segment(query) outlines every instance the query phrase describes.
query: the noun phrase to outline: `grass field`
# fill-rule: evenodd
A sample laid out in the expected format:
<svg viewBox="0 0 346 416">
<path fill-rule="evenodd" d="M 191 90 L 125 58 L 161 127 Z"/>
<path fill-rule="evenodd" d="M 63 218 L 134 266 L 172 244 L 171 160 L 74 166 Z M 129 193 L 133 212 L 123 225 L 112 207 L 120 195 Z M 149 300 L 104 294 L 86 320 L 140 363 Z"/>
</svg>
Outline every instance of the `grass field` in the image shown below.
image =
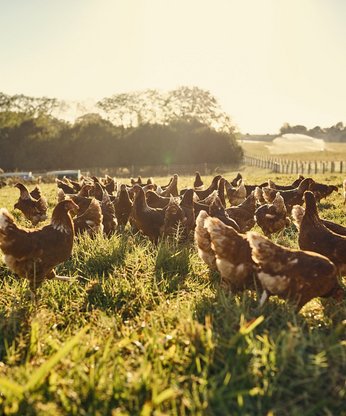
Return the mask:
<svg viewBox="0 0 346 416">
<path fill-rule="evenodd" d="M 296 146 L 296 151 L 293 151 L 291 148 L 289 153 L 284 151 L 273 154 L 270 151 L 271 142 L 248 142 L 245 140 L 240 142 L 240 144 L 243 148 L 246 153 L 253 156 L 282 158 L 291 160 L 318 161 L 333 161 L 346 160 L 346 143 L 333 143 L 325 142 L 325 150 L 321 151 L 307 152 L 301 152 L 299 146 Z"/>
<path fill-rule="evenodd" d="M 260 310 L 258 306 L 257 295 L 249 291 L 237 296 L 223 292 L 220 288 L 218 274 L 210 272 L 205 264 L 199 259 L 193 243 L 181 244 L 175 240 L 163 241 L 156 247 L 145 238 L 126 229 L 124 234 L 105 239 L 99 236 L 95 241 L 83 236 L 75 245 L 72 258 L 58 267 L 59 274 L 82 275 L 71 282 L 46 281 L 40 290 L 36 306 L 27 297 L 28 282 L 15 278 L 4 266 L 0 266 L 0 408 L 4 414 L 33 415 L 238 415 L 346 415 L 346 330 L 346 302 L 336 304 L 331 300 L 312 300 L 299 314 L 278 298 L 273 298 Z M 320 207 L 324 217 L 346 225 L 345 212 L 341 195 L 335 193 Z M 241 172 L 248 183 L 259 183 L 271 177 L 277 183 L 290 183 L 293 177 L 245 169 Z M 11 208 L 18 196 L 18 189 L 0 188 L 0 206 Z M 273 241 L 297 248 L 297 232 L 293 225 Z M 56 200 L 55 185 L 44 184 L 41 189 L 48 196 L 51 212 Z M 340 186 L 344 178 L 337 174 L 315 178 Z M 181 177 L 179 187 L 192 184 L 192 177 Z M 169 178 L 156 178 L 158 184 L 166 184 Z M 223 175 L 229 179 L 235 177 L 235 171 Z M 15 211 L 16 218 L 23 223 L 22 217 Z"/>
</svg>

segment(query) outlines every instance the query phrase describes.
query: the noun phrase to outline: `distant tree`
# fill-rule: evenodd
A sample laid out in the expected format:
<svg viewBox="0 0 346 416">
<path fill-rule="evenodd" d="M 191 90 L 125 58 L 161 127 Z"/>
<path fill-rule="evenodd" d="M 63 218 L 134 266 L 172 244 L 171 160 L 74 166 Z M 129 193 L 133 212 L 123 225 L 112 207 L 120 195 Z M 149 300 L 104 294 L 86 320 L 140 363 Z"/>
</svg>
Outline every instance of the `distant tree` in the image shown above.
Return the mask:
<svg viewBox="0 0 346 416">
<path fill-rule="evenodd" d="M 196 120 L 219 131 L 223 131 L 227 133 L 233 133 L 235 129 L 230 117 L 221 108 L 216 99 L 209 91 L 203 90 L 197 87 L 182 87 L 168 92 L 160 92 L 156 90 L 147 90 L 121 94 L 117 94 L 101 100 L 97 104 L 108 116 L 108 117 L 115 125 L 127 127 L 136 127 L 143 124 L 168 124 L 175 120 L 183 120 L 187 121 Z"/>
</svg>

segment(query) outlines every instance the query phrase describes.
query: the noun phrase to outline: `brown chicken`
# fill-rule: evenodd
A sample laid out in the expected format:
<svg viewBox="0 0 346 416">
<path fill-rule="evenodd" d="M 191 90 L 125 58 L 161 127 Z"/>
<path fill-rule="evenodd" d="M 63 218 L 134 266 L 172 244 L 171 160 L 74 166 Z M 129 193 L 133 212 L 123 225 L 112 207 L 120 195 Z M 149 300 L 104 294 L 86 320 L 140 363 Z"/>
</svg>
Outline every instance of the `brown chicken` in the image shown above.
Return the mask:
<svg viewBox="0 0 346 416">
<path fill-rule="evenodd" d="M 256 286 L 255 281 L 255 274 L 254 263 L 251 256 L 251 249 L 248 241 L 246 235 L 240 234 L 231 227 L 227 226 L 217 218 L 210 217 L 205 219 L 204 225 L 209 233 L 211 242 L 211 248 L 214 252 L 216 259 L 216 266 L 220 273 L 222 280 L 222 285 L 225 289 L 237 292 L 249 288 L 253 288 Z"/>
<path fill-rule="evenodd" d="M 131 185 L 137 185 L 135 184 L 142 185 L 143 183 L 141 176 L 138 176 L 137 180 L 136 180 L 133 178 L 130 179 L 131 183 Z"/>
<path fill-rule="evenodd" d="M 266 204 L 266 201 L 263 196 L 263 191 L 261 187 L 257 186 L 256 187 L 254 191 L 254 194 L 255 198 L 259 205 L 263 205 Z"/>
<path fill-rule="evenodd" d="M 201 176 L 199 172 L 197 171 L 196 170 L 195 177 L 193 185 L 194 190 L 203 190 L 204 186 L 204 184 L 201 178 Z"/>
<path fill-rule="evenodd" d="M 222 205 L 226 208 L 227 203 L 226 205 L 225 192 L 225 178 L 221 177 L 218 184 L 218 195 L 221 201 Z"/>
<path fill-rule="evenodd" d="M 164 236 L 168 236 L 172 235 L 178 231 L 181 235 L 181 237 L 187 237 L 188 231 L 186 227 L 186 223 L 187 219 L 182 208 L 177 201 L 172 195 L 167 206 L 164 210 L 165 211 L 164 216 L 164 221 L 162 235 Z"/>
<path fill-rule="evenodd" d="M 145 193 L 142 187 L 136 185 L 134 186 L 135 196 L 131 213 L 131 220 L 139 231 L 145 235 L 149 237 L 152 242 L 157 243 L 159 238 L 162 234 L 164 229 L 165 212 L 164 209 L 156 208 L 151 208 L 147 203 Z"/>
<path fill-rule="evenodd" d="M 192 231 L 195 229 L 195 214 L 193 198 L 194 194 L 194 190 L 192 189 L 188 189 L 184 194 L 180 203 L 181 208 L 183 209 L 186 220 L 185 224 L 187 236 Z"/>
<path fill-rule="evenodd" d="M 109 237 L 110 236 L 116 232 L 118 223 L 117 220 L 115 213 L 115 208 L 113 204 L 107 191 L 105 190 L 103 194 L 103 197 L 101 202 L 101 206 L 103 229 L 104 234 Z"/>
<path fill-rule="evenodd" d="M 235 178 L 231 181 L 230 180 L 230 184 L 234 187 L 237 187 L 239 183 L 239 181 L 243 179 L 243 178 L 240 172 L 238 172 Z"/>
<path fill-rule="evenodd" d="M 277 192 L 276 196 L 272 204 L 267 204 L 263 205 L 256 209 L 255 214 L 255 219 L 257 223 L 267 237 L 269 237 L 274 233 L 281 231 L 286 228 L 290 224 L 290 220 L 287 216 L 287 210 L 282 196 Z"/>
<path fill-rule="evenodd" d="M 337 279 L 337 269 L 333 263 L 326 257 L 319 254 L 307 251 L 295 250 L 278 245 L 274 243 L 267 238 L 255 232 L 250 232 L 246 235 L 252 249 L 252 257 L 254 261 L 258 266 L 258 277 L 264 290 L 261 300 L 261 305 L 265 302 L 268 296 L 275 295 L 294 303 L 299 311 L 307 302 L 316 297 L 332 297 L 340 301 L 344 295 L 344 291 L 340 286 Z"/>
<path fill-rule="evenodd" d="M 219 219 L 225 224 L 232 227 L 233 228 L 238 231 L 240 230 L 240 229 L 237 223 L 234 219 L 230 218 L 227 212 L 221 202 L 220 198 L 216 195 L 214 198 L 213 202 L 210 204 L 208 214 L 212 217 L 218 218 Z"/>
<path fill-rule="evenodd" d="M 218 175 L 214 177 L 210 185 L 207 189 L 199 191 L 195 189 L 195 193 L 199 199 L 200 200 L 202 200 L 209 196 L 212 192 L 218 189 L 218 185 L 220 178 L 221 180 L 221 175 Z M 187 190 L 184 190 L 180 193 L 182 194 Z"/>
<path fill-rule="evenodd" d="M 282 185 L 276 184 L 271 180 L 269 178 L 268 183 L 268 187 L 281 191 L 286 190 L 291 190 L 297 188 L 304 178 L 302 175 L 299 175 L 299 177 L 289 185 Z"/>
<path fill-rule="evenodd" d="M 178 188 L 178 175 L 176 174 L 174 174 L 172 179 L 171 181 L 165 190 L 164 189 L 160 195 L 160 196 L 165 197 L 170 197 L 170 195 L 176 197 L 179 195 Z"/>
<path fill-rule="evenodd" d="M 78 212 L 77 216 L 73 219 L 75 231 L 76 235 L 86 232 L 89 236 L 94 237 L 99 233 L 103 234 L 103 217 L 100 202 L 95 198 L 88 198 L 90 201 L 89 205 L 82 213 Z"/>
<path fill-rule="evenodd" d="M 170 197 L 167 197 L 159 195 L 154 191 L 152 190 L 148 190 L 146 193 L 146 199 L 149 206 L 153 208 L 164 208 L 168 205 L 170 201 Z"/>
<path fill-rule="evenodd" d="M 333 191 L 338 192 L 338 188 L 337 186 L 324 184 L 322 183 L 315 182 L 310 185 L 309 190 L 313 192 L 315 196 L 316 201 L 319 202 L 323 199 L 328 197 L 328 196 L 332 194 Z"/>
<path fill-rule="evenodd" d="M 236 206 L 244 202 L 247 196 L 247 192 L 244 184 L 241 179 L 237 187 L 233 187 L 231 184 L 226 181 L 225 182 L 225 187 L 227 196 L 231 205 L 232 206 Z"/>
<path fill-rule="evenodd" d="M 194 233 L 194 237 L 195 243 L 197 247 L 199 257 L 208 265 L 211 269 L 216 270 L 216 259 L 214 251 L 211 247 L 211 240 L 210 235 L 206 227 L 205 220 L 210 217 L 206 211 L 202 210 L 198 215 L 196 219 L 196 225 Z"/>
<path fill-rule="evenodd" d="M 68 259 L 72 252 L 74 233 L 74 228 L 72 219 L 69 212 L 78 208 L 76 204 L 71 200 L 66 200 L 57 204 L 53 211 L 50 224 L 40 229 L 34 230 L 30 230 L 16 225 L 13 218 L 5 208 L 0 209 L 0 247 L 4 254 L 4 259 L 6 264 L 12 272 L 16 273 L 19 277 L 28 279 L 30 283 L 30 288 L 33 293 L 41 285 L 44 279 L 58 278 L 65 280 L 69 278 L 62 276 L 57 276 L 54 271 L 54 267 Z"/>
<path fill-rule="evenodd" d="M 346 227 L 343 226 L 332 221 L 320 218 L 321 222 L 330 230 L 337 234 L 341 235 L 346 236 Z M 300 225 L 304 216 L 305 212 L 305 208 L 299 205 L 294 205 L 292 211 L 292 215 L 293 221 L 297 228 L 300 229 Z"/>
<path fill-rule="evenodd" d="M 293 205 L 303 205 L 303 196 L 305 191 L 309 189 L 314 182 L 313 178 L 305 178 L 298 186 L 297 188 L 290 190 L 279 191 L 284 200 L 287 211 L 290 215 Z M 267 203 L 271 204 L 276 196 L 277 190 L 267 187 L 263 187 L 263 196 Z"/>
<path fill-rule="evenodd" d="M 127 188 L 125 184 L 120 185 L 120 191 L 115 201 L 114 200 L 115 213 L 119 227 L 123 229 L 126 225 L 129 219 L 133 204 L 129 196 L 129 194 Z"/>
<path fill-rule="evenodd" d="M 104 183 L 105 190 L 107 191 L 109 195 L 112 195 L 117 189 L 117 183 L 114 178 L 110 177 L 111 176 L 106 175 Z"/>
<path fill-rule="evenodd" d="M 254 216 L 256 208 L 256 200 L 253 191 L 246 199 L 244 202 L 237 206 L 232 207 L 225 209 L 229 217 L 236 221 L 239 227 L 241 233 L 245 233 L 245 232 L 250 230 L 255 224 L 255 220 Z"/>
<path fill-rule="evenodd" d="M 346 274 L 346 237 L 335 233 L 327 228 L 319 217 L 314 195 L 310 190 L 304 193 L 305 205 L 305 212 L 300 224 L 299 236 L 298 240 L 300 248 L 304 250 L 308 250 L 316 252 L 328 257 L 337 267 L 341 275 Z"/>
<path fill-rule="evenodd" d="M 48 206 L 45 197 L 41 193 L 40 189 L 37 187 L 32 191 L 36 197 L 40 197 L 37 199 L 30 193 L 25 185 L 21 183 L 17 183 L 15 186 L 20 190 L 20 195 L 18 201 L 14 204 L 14 208 L 20 210 L 23 214 L 33 225 L 37 225 L 38 223 L 47 219 L 47 210 Z"/>
<path fill-rule="evenodd" d="M 74 194 L 78 192 L 76 190 L 71 183 L 67 178 L 63 180 L 63 181 L 57 178 L 56 181 L 57 186 L 64 191 L 65 194 Z"/>
</svg>

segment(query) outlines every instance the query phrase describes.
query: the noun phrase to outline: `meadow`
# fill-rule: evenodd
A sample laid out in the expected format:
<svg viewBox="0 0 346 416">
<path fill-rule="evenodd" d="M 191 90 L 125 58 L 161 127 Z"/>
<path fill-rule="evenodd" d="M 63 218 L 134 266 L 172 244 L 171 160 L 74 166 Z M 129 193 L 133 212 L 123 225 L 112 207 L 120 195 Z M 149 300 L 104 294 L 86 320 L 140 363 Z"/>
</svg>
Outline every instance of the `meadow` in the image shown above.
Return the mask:
<svg viewBox="0 0 346 416">
<path fill-rule="evenodd" d="M 271 153 L 272 142 L 260 141 L 248 141 L 244 140 L 239 143 L 247 154 L 254 156 L 279 158 L 291 160 L 314 161 L 337 161 L 346 159 L 346 143 L 325 142 L 325 146 L 324 150 L 309 151 L 301 152 L 298 145 L 294 142 L 293 146 L 297 146 L 294 152 L 291 145 L 288 141 L 287 145 L 290 150 L 286 151 L 282 148 L 281 152 Z"/>
<path fill-rule="evenodd" d="M 3 414 L 34 415 L 224 415 L 346 415 L 346 301 L 337 304 L 332 300 L 314 299 L 298 313 L 288 304 L 274 297 L 260 309 L 258 305 L 259 294 L 248 291 L 236 296 L 220 289 L 220 276 L 200 260 L 193 242 L 180 243 L 177 237 L 162 241 L 156 246 L 140 235 L 132 233 L 129 227 L 123 232 L 108 239 L 99 236 L 94 241 L 85 235 L 76 241 L 71 258 L 56 269 L 60 274 L 76 276 L 71 282 L 47 281 L 39 291 L 36 304 L 27 296 L 28 286 L 27 281 L 17 279 L 4 265 L 0 266 L 0 406 Z M 318 205 L 323 217 L 346 225 L 343 197 L 339 191 Z M 242 173 L 246 183 L 260 183 L 269 178 L 278 183 L 288 184 L 296 177 L 244 168 Z M 7 187 L 0 189 L 0 205 L 9 208 L 21 224 L 26 224 L 19 212 L 13 210 L 13 204 L 18 197 L 18 189 Z M 292 224 L 282 235 L 273 237 L 274 242 L 297 248 L 297 231 Z M 56 184 L 41 184 L 42 191 L 48 197 L 50 214 L 56 202 Z M 343 175 L 313 176 L 317 180 L 342 187 Z M 193 177 L 179 177 L 179 188 L 192 185 Z M 167 178 L 154 178 L 159 185 L 169 183 Z M 237 172 L 226 172 L 224 176 L 231 180 Z M 202 178 L 208 183 L 210 176 Z"/>
</svg>

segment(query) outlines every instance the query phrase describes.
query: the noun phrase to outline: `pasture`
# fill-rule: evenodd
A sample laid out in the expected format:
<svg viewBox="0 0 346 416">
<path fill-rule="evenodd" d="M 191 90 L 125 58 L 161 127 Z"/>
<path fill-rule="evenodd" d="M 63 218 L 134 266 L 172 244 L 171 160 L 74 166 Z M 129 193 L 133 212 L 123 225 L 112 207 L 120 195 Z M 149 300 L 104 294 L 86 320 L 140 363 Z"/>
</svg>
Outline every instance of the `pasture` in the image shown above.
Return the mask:
<svg viewBox="0 0 346 416">
<path fill-rule="evenodd" d="M 346 330 L 346 301 L 337 304 L 332 300 L 314 299 L 297 314 L 288 304 L 274 297 L 260 310 L 258 303 L 258 294 L 248 291 L 236 296 L 221 290 L 219 273 L 212 273 L 199 258 L 193 242 L 180 243 L 177 238 L 162 241 L 156 246 L 140 235 L 132 233 L 128 225 L 124 232 L 107 239 L 100 236 L 93 240 L 85 236 L 76 241 L 71 258 L 56 270 L 61 274 L 79 277 L 70 282 L 46 281 L 40 290 L 37 303 L 33 304 L 27 294 L 27 282 L 15 278 L 4 265 L 0 266 L 0 406 L 3 414 L 38 415 L 183 415 L 187 414 L 226 415 L 346 415 L 346 409 Z M 322 217 L 346 225 L 343 197 L 339 191 L 318 206 Z M 260 183 L 269 178 L 280 184 L 290 183 L 296 176 L 272 174 L 268 171 L 245 168 L 241 171 L 247 184 Z M 18 198 L 18 189 L 7 187 L 0 189 L 0 206 L 7 207 L 21 224 L 26 224 L 20 213 L 13 211 L 13 204 Z M 282 235 L 273 237 L 274 242 L 297 248 L 297 231 L 292 224 Z M 42 184 L 41 188 L 49 201 L 50 214 L 56 202 L 56 184 Z M 313 176 L 317 180 L 342 187 L 343 175 Z M 179 177 L 178 187 L 192 186 L 193 177 Z M 167 178 L 154 178 L 159 185 L 169 183 Z M 224 176 L 231 180 L 237 172 L 227 172 Z M 202 177 L 208 183 L 211 177 Z"/>
<path fill-rule="evenodd" d="M 324 150 L 319 150 L 306 152 L 301 152 L 299 144 L 294 143 L 293 145 L 288 142 L 285 151 L 285 147 L 281 147 L 280 151 L 271 152 L 272 142 L 260 141 L 248 141 L 244 140 L 238 142 L 243 148 L 246 154 L 263 157 L 272 157 L 293 160 L 316 161 L 337 161 L 346 159 L 346 143 L 325 142 L 325 146 Z"/>
</svg>

